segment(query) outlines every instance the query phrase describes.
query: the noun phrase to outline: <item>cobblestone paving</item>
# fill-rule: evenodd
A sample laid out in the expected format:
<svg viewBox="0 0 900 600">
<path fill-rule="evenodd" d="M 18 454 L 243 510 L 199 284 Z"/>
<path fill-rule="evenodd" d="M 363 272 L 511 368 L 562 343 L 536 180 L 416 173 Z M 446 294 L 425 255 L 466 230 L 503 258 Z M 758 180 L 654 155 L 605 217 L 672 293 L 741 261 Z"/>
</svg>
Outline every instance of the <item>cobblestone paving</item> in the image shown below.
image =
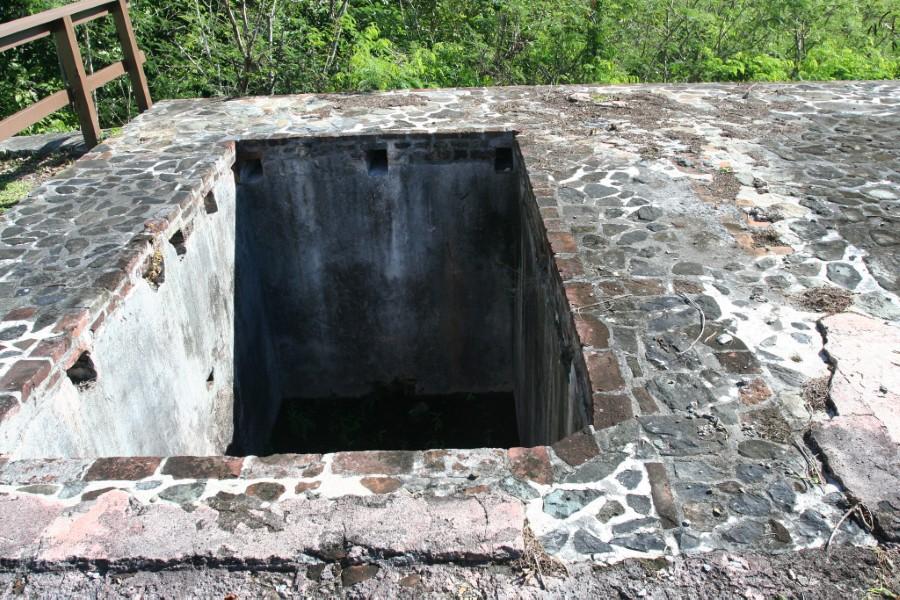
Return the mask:
<svg viewBox="0 0 900 600">
<path fill-rule="evenodd" d="M 3 309 L 0 417 L 27 400 L 28 391 L 54 375 L 51 366 L 94 317 L 127 291 L 124 272 L 165 220 L 195 205 L 213 174 L 234 158 L 226 139 L 375 132 L 515 129 L 575 313 L 595 393 L 595 431 L 573 436 L 550 449 L 512 450 L 495 458 L 504 472 L 485 484 L 522 501 L 529 526 L 549 553 L 564 559 L 604 561 L 717 548 L 780 551 L 823 545 L 850 504 L 803 443 L 810 422 L 828 420 L 826 411 L 803 402 L 803 384 L 828 374 L 816 321 L 824 315 L 802 308 L 803 291 L 830 285 L 852 292 L 853 309 L 889 322 L 899 320 L 900 83 L 846 83 L 838 84 L 579 87 L 441 90 L 375 95 L 173 101 L 161 103 L 127 127 L 121 137 L 97 149 L 5 217 L 0 235 L 0 305 Z M 184 475 L 160 485 L 153 502 L 211 502 L 205 476 Z M 80 495 L 65 484 L 28 490 L 14 475 L 4 475 L 5 493 Z M 422 494 L 429 486 L 400 476 L 394 481 L 371 482 L 377 492 Z M 853 519 L 845 520 L 832 543 L 873 543 Z"/>
</svg>

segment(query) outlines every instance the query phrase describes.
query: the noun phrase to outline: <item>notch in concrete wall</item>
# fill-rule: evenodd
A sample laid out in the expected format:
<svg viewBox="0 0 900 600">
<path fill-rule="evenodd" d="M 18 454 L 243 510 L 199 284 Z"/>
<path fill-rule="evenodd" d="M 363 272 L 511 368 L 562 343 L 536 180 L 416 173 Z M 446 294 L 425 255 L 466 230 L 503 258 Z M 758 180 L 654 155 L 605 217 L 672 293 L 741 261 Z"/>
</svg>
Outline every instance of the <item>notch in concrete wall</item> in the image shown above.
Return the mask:
<svg viewBox="0 0 900 600">
<path fill-rule="evenodd" d="M 169 242 L 175 248 L 177 256 L 182 257 L 187 253 L 186 243 L 187 237 L 183 229 L 179 229 L 170 237 Z"/>
<path fill-rule="evenodd" d="M 207 214 L 212 214 L 218 212 L 218 207 L 216 199 L 213 191 L 211 191 L 204 197 L 204 209 Z"/>
<path fill-rule="evenodd" d="M 214 374 L 214 369 L 213 367 L 210 371 L 206 380 L 207 389 L 211 390 L 214 386 L 215 379 Z"/>
<path fill-rule="evenodd" d="M 511 172 L 513 169 L 513 155 L 512 148 L 505 147 L 495 148 L 495 171 L 500 172 Z"/>
<path fill-rule="evenodd" d="M 76 361 L 67 371 L 67 375 L 71 382 L 77 387 L 81 389 L 88 387 L 96 381 L 97 377 L 97 372 L 89 353 L 85 350 Z"/>
<path fill-rule="evenodd" d="M 366 152 L 367 167 L 369 175 L 385 175 L 388 171 L 388 155 L 386 149 L 371 149 Z"/>
<path fill-rule="evenodd" d="M 235 163 L 233 167 L 233 171 L 235 175 L 236 184 L 251 184 L 256 183 L 262 180 L 264 176 L 264 171 L 261 158 L 248 156 L 239 158 Z"/>
</svg>

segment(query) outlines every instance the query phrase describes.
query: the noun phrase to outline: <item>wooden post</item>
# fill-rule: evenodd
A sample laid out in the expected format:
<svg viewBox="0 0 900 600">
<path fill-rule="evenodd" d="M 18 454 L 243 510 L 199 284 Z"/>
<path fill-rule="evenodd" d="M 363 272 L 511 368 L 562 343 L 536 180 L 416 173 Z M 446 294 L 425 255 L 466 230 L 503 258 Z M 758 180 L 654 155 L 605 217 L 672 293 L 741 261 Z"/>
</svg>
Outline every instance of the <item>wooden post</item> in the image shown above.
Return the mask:
<svg viewBox="0 0 900 600">
<path fill-rule="evenodd" d="M 132 84 L 139 110 L 143 112 L 151 108 L 152 102 L 146 79 L 139 56 L 139 52 L 128 11 L 126 0 L 117 0 L 111 8 L 117 33 L 123 52 L 123 59 Z"/>
<path fill-rule="evenodd" d="M 80 51 L 78 45 L 71 16 L 65 15 L 58 23 L 54 31 L 54 36 L 58 52 L 68 86 L 72 94 L 76 112 L 80 123 L 85 142 L 88 148 L 95 146 L 100 140 L 101 132 L 97 113 L 87 83 L 85 71 Z"/>
</svg>

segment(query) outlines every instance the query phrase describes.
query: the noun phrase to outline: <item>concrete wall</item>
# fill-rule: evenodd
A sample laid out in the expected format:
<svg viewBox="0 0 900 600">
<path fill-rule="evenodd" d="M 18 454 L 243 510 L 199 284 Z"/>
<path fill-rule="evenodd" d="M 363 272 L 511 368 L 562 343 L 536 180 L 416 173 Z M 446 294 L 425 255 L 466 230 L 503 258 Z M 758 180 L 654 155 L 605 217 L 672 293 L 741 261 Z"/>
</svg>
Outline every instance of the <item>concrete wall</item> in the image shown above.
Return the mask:
<svg viewBox="0 0 900 600">
<path fill-rule="evenodd" d="M 484 137 L 346 138 L 242 145 L 239 149 L 237 291 L 236 363 L 239 431 L 248 433 L 240 447 L 257 449 L 283 398 L 357 397 L 371 391 L 373 385 L 398 380 L 414 380 L 418 394 L 438 394 L 511 390 L 513 386 L 511 347 L 519 210 L 517 175 L 511 170 L 495 170 L 495 148 L 512 149 L 511 134 Z M 387 168 L 372 157 L 376 150 L 386 151 Z"/>
<path fill-rule="evenodd" d="M 564 290 L 526 172 L 521 170 L 518 179 L 521 215 L 518 231 L 518 261 L 514 326 L 514 367 L 516 407 L 521 445 L 526 446 L 550 444 L 591 423 L 591 390 L 580 344 Z"/>
<path fill-rule="evenodd" d="M 166 455 L 207 455 L 264 452 L 282 399 L 363 395 L 376 383 L 413 379 L 420 394 L 515 391 L 521 442 L 527 445 L 551 443 L 586 424 L 590 393 L 568 306 L 531 190 L 511 133 L 442 136 L 309 138 L 240 143 L 234 178 L 224 173 L 215 184 L 216 211 L 199 210 L 160 233 L 155 245 L 165 269 L 158 286 L 139 278 L 90 341 L 89 353 L 98 374 L 95 382 L 79 386 L 64 378 L 0 424 L 0 452 L 16 457 Z M 372 150 L 386 150 L 387 168 L 373 158 Z"/>
<path fill-rule="evenodd" d="M 238 153 L 236 376 L 237 451 L 262 452 L 282 398 L 355 397 L 371 391 L 373 385 L 399 379 L 414 381 L 419 394 L 515 390 L 522 444 L 551 443 L 586 424 L 590 396 L 583 367 L 577 371 L 580 350 L 560 280 L 511 134 L 432 136 L 287 140 L 242 143 Z M 387 167 L 372 164 L 374 150 L 386 150 Z"/>
<path fill-rule="evenodd" d="M 158 247 L 164 260 L 164 279 L 158 288 L 140 279 L 115 312 L 108 316 L 94 338 L 89 353 L 97 371 L 96 382 L 80 388 L 65 378 L 49 394 L 29 400 L 12 419 L 3 419 L 0 431 L 0 451 L 16 457 L 81 457 L 133 455 L 223 454 L 232 436 L 232 386 L 234 223 L 234 181 L 225 176 L 216 183 L 213 193 L 219 210 L 209 215 L 201 208 L 193 217 L 182 257 L 166 239 L 182 227 L 175 223 L 165 234 Z"/>
</svg>

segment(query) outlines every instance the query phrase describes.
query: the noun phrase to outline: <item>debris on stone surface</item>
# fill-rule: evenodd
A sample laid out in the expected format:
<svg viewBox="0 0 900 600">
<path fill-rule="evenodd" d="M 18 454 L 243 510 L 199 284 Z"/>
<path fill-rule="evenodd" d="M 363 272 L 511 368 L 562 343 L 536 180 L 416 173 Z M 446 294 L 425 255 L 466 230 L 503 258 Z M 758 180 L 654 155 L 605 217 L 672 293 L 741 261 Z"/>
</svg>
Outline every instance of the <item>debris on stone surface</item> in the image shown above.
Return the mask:
<svg viewBox="0 0 900 600">
<path fill-rule="evenodd" d="M 845 289 L 832 286 L 820 286 L 804 290 L 798 297 L 798 303 L 804 309 L 813 312 L 832 314 L 843 312 L 853 304 L 853 293 Z"/>
</svg>

